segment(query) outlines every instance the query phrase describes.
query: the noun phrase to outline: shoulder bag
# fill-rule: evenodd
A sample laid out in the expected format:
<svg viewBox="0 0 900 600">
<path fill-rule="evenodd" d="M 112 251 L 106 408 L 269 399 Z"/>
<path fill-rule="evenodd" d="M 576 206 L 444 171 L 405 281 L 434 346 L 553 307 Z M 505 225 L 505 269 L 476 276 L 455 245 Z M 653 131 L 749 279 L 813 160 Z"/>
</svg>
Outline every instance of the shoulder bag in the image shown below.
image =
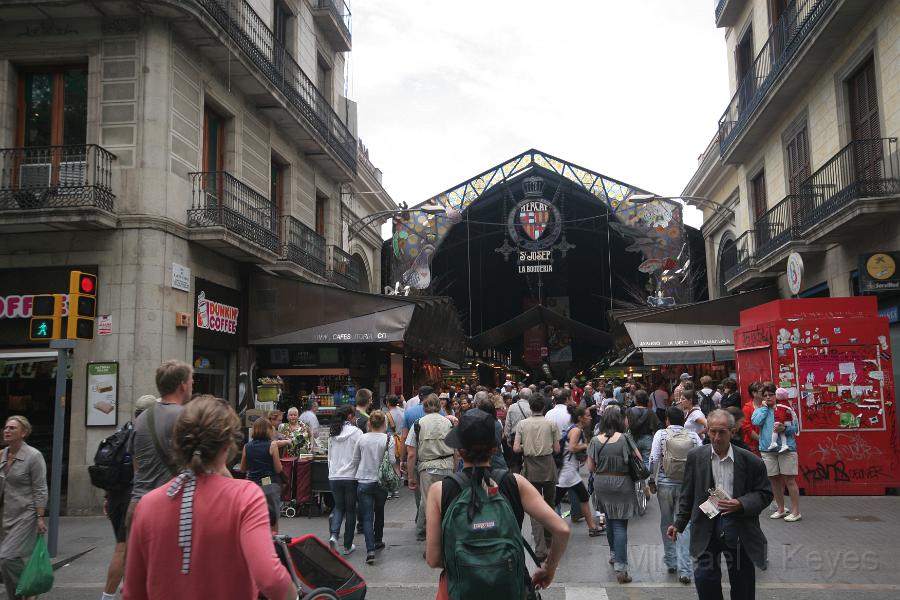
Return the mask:
<svg viewBox="0 0 900 600">
<path fill-rule="evenodd" d="M 628 470 L 631 479 L 636 482 L 648 478 L 651 473 L 644 465 L 643 460 L 637 457 L 633 451 L 637 449 L 630 435 L 621 434 L 626 438 L 626 447 Z"/>
</svg>

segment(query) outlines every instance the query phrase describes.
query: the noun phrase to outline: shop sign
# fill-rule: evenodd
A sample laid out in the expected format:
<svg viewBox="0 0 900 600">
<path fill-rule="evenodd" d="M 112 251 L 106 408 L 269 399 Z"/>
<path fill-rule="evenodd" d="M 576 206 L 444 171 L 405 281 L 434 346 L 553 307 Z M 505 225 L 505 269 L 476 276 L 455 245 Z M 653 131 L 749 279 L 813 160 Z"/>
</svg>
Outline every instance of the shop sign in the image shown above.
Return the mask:
<svg viewBox="0 0 900 600">
<path fill-rule="evenodd" d="M 786 275 L 789 288 L 792 295 L 796 296 L 801 291 L 804 268 L 802 257 L 797 252 L 791 252 L 788 258 L 786 270 Z"/>
<path fill-rule="evenodd" d="M 537 251 L 520 251 L 518 254 L 518 272 L 521 274 L 534 273 L 550 273 L 553 271 L 552 266 L 551 250 L 541 250 Z"/>
<path fill-rule="evenodd" d="M 191 271 L 188 267 L 172 262 L 171 288 L 187 292 L 190 292 L 191 276 Z"/>
<path fill-rule="evenodd" d="M 95 362 L 87 364 L 86 409 L 86 426 L 115 426 L 117 422 L 118 376 L 118 362 Z"/>
<path fill-rule="evenodd" d="M 67 294 L 69 287 L 69 274 L 73 270 L 95 274 L 99 272 L 96 265 L 67 265 L 61 267 L 0 269 L 0 344 L 26 346 L 47 345 L 29 341 L 28 331 L 32 310 L 33 296 L 41 294 Z M 67 315 L 67 301 L 63 306 L 63 316 Z M 99 293 L 103 293 L 102 287 Z"/>
<path fill-rule="evenodd" d="M 900 260 L 900 252 L 880 252 L 860 255 L 858 268 L 860 292 L 880 292 L 900 290 L 900 275 L 897 270 L 897 264 Z"/>
<path fill-rule="evenodd" d="M 194 347 L 216 350 L 234 350 L 240 345 L 240 334 L 246 317 L 242 306 L 240 293 L 236 290 L 231 289 L 197 278 L 195 282 L 195 301 L 196 313 L 194 321 Z"/>
<path fill-rule="evenodd" d="M 237 331 L 237 327 L 239 308 L 208 299 L 205 291 L 200 291 L 197 296 L 197 327 L 202 329 L 234 335 Z"/>
</svg>

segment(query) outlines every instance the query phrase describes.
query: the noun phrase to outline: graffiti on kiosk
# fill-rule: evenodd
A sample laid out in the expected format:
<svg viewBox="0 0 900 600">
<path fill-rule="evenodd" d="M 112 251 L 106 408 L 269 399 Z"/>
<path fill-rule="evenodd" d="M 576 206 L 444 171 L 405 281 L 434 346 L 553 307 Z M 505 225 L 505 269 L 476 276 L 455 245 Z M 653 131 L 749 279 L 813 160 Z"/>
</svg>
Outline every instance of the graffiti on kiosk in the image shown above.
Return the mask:
<svg viewBox="0 0 900 600">
<path fill-rule="evenodd" d="M 813 450 L 812 454 L 817 456 L 819 461 L 840 461 L 844 460 L 853 461 L 866 460 L 883 454 L 881 449 L 871 444 L 860 434 L 839 434 L 820 441 L 817 449 Z"/>
</svg>

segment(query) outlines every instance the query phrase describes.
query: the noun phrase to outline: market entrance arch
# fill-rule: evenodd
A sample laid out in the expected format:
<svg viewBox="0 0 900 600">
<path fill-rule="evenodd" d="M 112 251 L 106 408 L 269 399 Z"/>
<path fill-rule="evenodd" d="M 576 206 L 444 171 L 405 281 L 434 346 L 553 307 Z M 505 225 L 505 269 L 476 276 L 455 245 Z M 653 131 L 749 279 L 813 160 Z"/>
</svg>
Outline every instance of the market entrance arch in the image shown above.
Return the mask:
<svg viewBox="0 0 900 600">
<path fill-rule="evenodd" d="M 533 369 L 546 364 L 558 378 L 579 370 L 613 347 L 607 315 L 608 309 L 646 303 L 648 294 L 684 301 L 691 292 L 675 277 L 662 277 L 663 272 L 674 272 L 687 266 L 686 237 L 679 203 L 661 199 L 638 203 L 629 200 L 649 196 L 644 190 L 532 149 L 422 203 L 394 220 L 389 282 L 411 287 L 412 293 L 453 298 L 472 351 Z"/>
</svg>

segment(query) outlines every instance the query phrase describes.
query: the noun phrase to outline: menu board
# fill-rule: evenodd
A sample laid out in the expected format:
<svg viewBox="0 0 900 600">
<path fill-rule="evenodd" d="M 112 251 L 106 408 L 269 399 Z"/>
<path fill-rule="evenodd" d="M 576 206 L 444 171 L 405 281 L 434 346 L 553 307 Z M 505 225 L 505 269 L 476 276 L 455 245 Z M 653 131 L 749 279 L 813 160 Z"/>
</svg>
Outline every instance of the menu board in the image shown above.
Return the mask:
<svg viewBox="0 0 900 600">
<path fill-rule="evenodd" d="M 86 426 L 117 426 L 118 372 L 118 362 L 94 362 L 87 365 L 86 408 Z"/>
<path fill-rule="evenodd" d="M 884 378 L 878 346 L 873 345 L 853 346 L 801 347 L 795 349 L 797 381 L 787 388 L 800 409 L 801 430 L 838 431 L 851 429 L 864 430 L 886 430 L 883 386 Z"/>
</svg>

